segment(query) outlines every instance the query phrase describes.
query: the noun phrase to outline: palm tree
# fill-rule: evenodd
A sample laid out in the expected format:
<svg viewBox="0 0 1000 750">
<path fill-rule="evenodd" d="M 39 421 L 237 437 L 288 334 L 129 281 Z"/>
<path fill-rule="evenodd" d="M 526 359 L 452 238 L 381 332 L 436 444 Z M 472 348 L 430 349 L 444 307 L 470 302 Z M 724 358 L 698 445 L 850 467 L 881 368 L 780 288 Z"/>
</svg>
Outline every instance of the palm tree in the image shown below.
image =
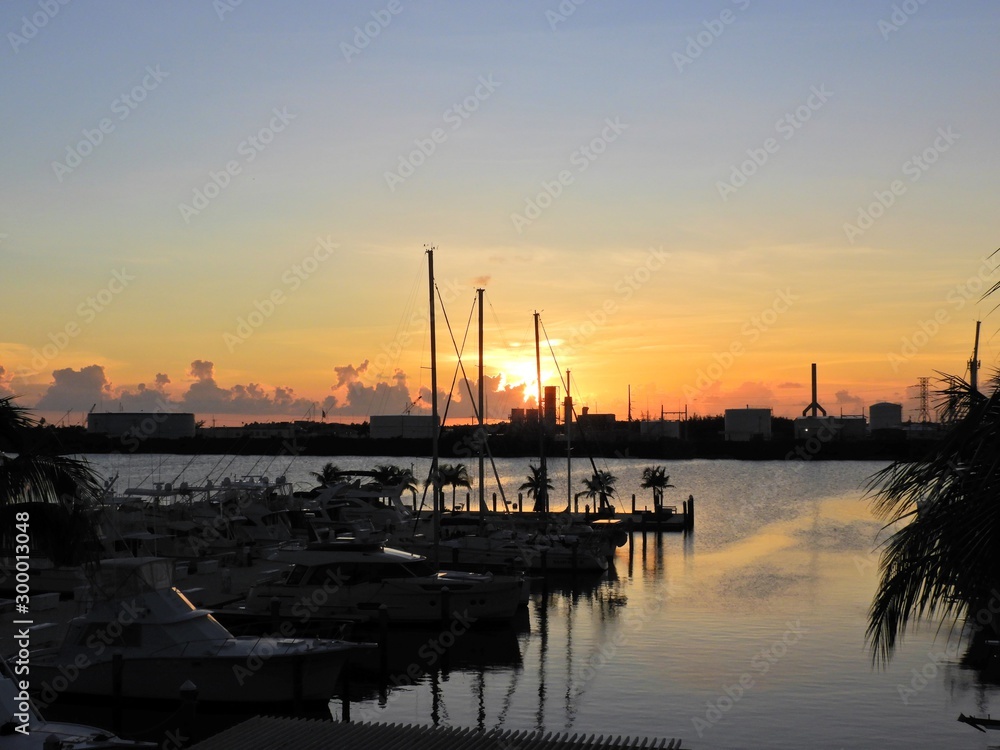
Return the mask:
<svg viewBox="0 0 1000 750">
<path fill-rule="evenodd" d="M 454 511 L 457 487 L 471 487 L 471 482 L 466 465 L 460 463 L 455 465 L 449 464 L 439 464 L 440 487 L 451 486 L 453 490 L 453 497 L 452 508 Z"/>
<path fill-rule="evenodd" d="M 331 462 L 327 462 L 319 472 L 309 472 L 314 477 L 323 485 L 331 484 L 337 481 L 342 469 Z"/>
<path fill-rule="evenodd" d="M 879 585 L 870 608 L 867 635 L 874 661 L 886 665 L 911 622 L 926 616 L 956 626 L 971 625 L 966 634 L 975 636 L 986 628 L 993 639 L 1000 631 L 996 615 L 1000 610 L 996 592 L 1000 585 L 1000 503 L 996 502 L 1000 492 L 1000 382 L 994 379 L 986 396 L 958 377 L 945 375 L 941 393 L 950 411 L 949 428 L 939 444 L 922 460 L 911 463 L 897 462 L 871 477 L 869 490 L 873 495 L 873 510 L 892 532 L 882 546 Z"/>
<path fill-rule="evenodd" d="M 414 493 L 416 492 L 416 481 L 412 469 L 404 468 L 389 464 L 382 464 L 375 466 L 371 473 L 374 480 L 384 487 L 395 487 L 404 484 L 400 492 L 408 490 Z"/>
<path fill-rule="evenodd" d="M 530 474 L 527 477 L 526 481 L 519 486 L 519 491 L 526 491 L 529 498 L 535 499 L 535 511 L 540 513 L 544 508 L 545 500 L 548 494 L 554 487 L 548 479 L 547 473 L 543 472 L 541 468 L 534 465 L 529 465 Z"/>
<path fill-rule="evenodd" d="M 615 485 L 617 478 L 607 470 L 596 470 L 590 479 L 584 477 L 581 481 L 585 488 L 583 494 L 593 500 L 599 498 L 599 505 L 595 509 L 600 509 L 606 507 L 611 507 L 607 497 L 615 495 Z"/>
<path fill-rule="evenodd" d="M 89 515 L 103 496 L 103 487 L 97 475 L 86 462 L 58 455 L 37 443 L 35 427 L 41 425 L 26 409 L 14 403 L 14 397 L 0 398 L 0 444 L 15 455 L 0 454 L 0 538 L 0 545 L 14 547 L 17 513 L 30 512 L 32 544 L 58 565 L 75 564 L 84 560 L 97 540 Z"/>
<path fill-rule="evenodd" d="M 640 487 L 653 490 L 654 509 L 657 510 L 662 507 L 664 489 L 675 487 L 669 481 L 670 477 L 666 474 L 666 470 L 664 466 L 644 467 Z"/>
</svg>

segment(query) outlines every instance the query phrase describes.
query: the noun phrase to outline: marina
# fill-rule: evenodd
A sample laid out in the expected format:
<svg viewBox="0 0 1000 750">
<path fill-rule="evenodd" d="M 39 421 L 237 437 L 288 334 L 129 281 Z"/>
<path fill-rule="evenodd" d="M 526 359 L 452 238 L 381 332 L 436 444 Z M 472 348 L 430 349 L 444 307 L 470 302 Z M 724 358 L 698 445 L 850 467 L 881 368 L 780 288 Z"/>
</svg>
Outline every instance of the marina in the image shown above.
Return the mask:
<svg viewBox="0 0 1000 750">
<path fill-rule="evenodd" d="M 884 464 L 873 462 L 690 462 L 669 463 L 676 494 L 699 497 L 698 527 L 689 534 L 631 531 L 625 544 L 615 548 L 610 568 L 596 575 L 555 575 L 533 582 L 529 600 L 519 617 L 503 628 L 426 627 L 390 630 L 385 657 L 376 648 L 363 655 L 325 709 L 292 715 L 327 721 L 352 721 L 489 730 L 608 734 L 681 739 L 686 747 L 726 750 L 739 747 L 822 748 L 912 747 L 929 739 L 940 746 L 982 748 L 987 736 L 956 720 L 960 714 L 984 717 L 1000 694 L 988 677 L 961 666 L 962 651 L 930 628 L 914 633 L 886 671 L 873 668 L 864 639 L 865 617 L 878 570 L 872 548 L 879 528 L 862 501 L 864 480 Z M 137 707 L 119 715 L 109 708 L 57 700 L 46 712 L 61 719 L 106 726 L 124 736 L 146 738 L 173 720 L 179 729 L 178 708 Z M 191 570 L 176 584 L 199 607 L 221 604 L 248 589 L 259 574 L 277 566 L 263 559 L 250 567 L 231 566 L 230 594 L 222 590 L 223 569 Z M 216 459 L 163 456 L 89 456 L 101 473 L 194 479 Z M 247 715 L 213 711 L 198 709 L 198 739 L 243 721 Z M 323 460 L 299 457 L 280 467 L 291 482 L 306 485 Z M 645 462 L 621 459 L 611 465 L 623 489 L 638 485 Z M 499 460 L 500 480 L 519 481 L 528 460 Z M 232 471 L 249 473 L 267 457 L 235 457 Z M 375 623 L 357 637 L 378 643 L 381 631 Z M 363 468 L 368 458 L 338 458 L 348 468 Z M 813 715 L 808 725 L 788 719 L 793 713 Z M 849 725 L 837 719 L 847 712 L 855 718 Z M 428 459 L 411 459 L 418 472 Z"/>
</svg>

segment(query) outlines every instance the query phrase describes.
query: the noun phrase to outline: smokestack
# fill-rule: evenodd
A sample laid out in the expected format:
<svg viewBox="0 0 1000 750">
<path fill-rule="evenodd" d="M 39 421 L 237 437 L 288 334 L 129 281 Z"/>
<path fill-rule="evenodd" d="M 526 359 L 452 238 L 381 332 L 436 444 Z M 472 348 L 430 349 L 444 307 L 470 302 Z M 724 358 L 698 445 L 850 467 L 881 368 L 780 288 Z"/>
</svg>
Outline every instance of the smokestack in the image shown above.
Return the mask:
<svg viewBox="0 0 1000 750">
<path fill-rule="evenodd" d="M 817 417 L 817 411 L 820 411 L 824 417 L 828 415 L 826 411 L 818 402 L 817 387 L 817 367 L 816 363 L 812 363 L 811 367 L 812 373 L 812 401 L 803 411 L 802 416 L 805 417 L 811 409 L 813 418 Z"/>
</svg>

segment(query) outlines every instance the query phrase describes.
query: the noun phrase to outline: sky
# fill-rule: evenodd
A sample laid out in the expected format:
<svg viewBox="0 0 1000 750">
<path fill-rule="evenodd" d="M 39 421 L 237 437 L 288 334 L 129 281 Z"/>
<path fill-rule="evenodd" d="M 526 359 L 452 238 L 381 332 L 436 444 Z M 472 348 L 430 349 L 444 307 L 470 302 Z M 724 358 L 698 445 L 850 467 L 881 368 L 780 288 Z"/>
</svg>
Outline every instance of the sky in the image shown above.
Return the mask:
<svg viewBox="0 0 1000 750">
<path fill-rule="evenodd" d="M 11 0 L 0 5 L 3 159 L 0 208 L 0 391 L 52 421 L 79 424 L 87 411 L 188 410 L 213 423 L 308 417 L 358 421 L 374 414 L 427 413 L 431 399 L 426 246 L 435 246 L 440 391 L 456 378 L 458 340 L 468 380 L 477 381 L 475 289 L 483 287 L 487 416 L 502 419 L 536 393 L 533 313 L 541 315 L 543 383 L 561 388 L 568 369 L 576 405 L 626 418 L 630 390 L 633 417 L 683 411 L 709 416 L 733 407 L 772 407 L 776 415 L 795 416 L 810 403 L 810 363 L 818 363 L 820 403 L 831 413 L 861 414 L 878 401 L 902 403 L 906 417 L 916 414 L 918 378 L 966 371 L 978 318 L 983 320 L 981 359 L 989 372 L 995 365 L 997 318 L 981 294 L 1000 278 L 995 268 L 1000 58 L 1000 7 L 995 2 L 875 1 L 814 4 L 788 1 L 455 3 L 226 0 L 195 2 Z M 449 415 L 468 421 L 473 413 L 469 392 L 457 389 Z"/>
</svg>

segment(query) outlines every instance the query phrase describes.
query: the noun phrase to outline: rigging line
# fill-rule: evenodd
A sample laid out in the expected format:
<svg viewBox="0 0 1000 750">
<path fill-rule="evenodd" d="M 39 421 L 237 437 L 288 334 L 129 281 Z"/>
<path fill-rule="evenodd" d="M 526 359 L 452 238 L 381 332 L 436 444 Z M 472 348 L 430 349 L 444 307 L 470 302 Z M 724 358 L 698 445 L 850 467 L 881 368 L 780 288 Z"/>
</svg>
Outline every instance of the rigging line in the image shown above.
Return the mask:
<svg viewBox="0 0 1000 750">
<path fill-rule="evenodd" d="M 199 457 L 198 454 L 192 454 L 191 458 L 188 461 L 181 469 L 174 479 L 172 484 L 176 484 L 184 473 L 191 465 L 195 458 Z"/>
<path fill-rule="evenodd" d="M 453 333 L 444 303 L 436 284 L 435 287 L 441 304 L 442 312 L 453 346 L 455 349 L 458 360 L 446 403 L 442 420 L 442 425 L 446 422 L 447 416 L 452 400 L 459 371 L 461 371 L 470 395 L 470 401 L 473 405 L 474 415 L 478 420 L 478 410 L 476 406 L 474 398 L 472 398 L 471 390 L 462 360 L 462 353 L 471 323 L 472 315 L 475 309 L 475 302 L 470 314 L 465 337 L 463 340 L 462 350 L 459 349 L 458 345 Z"/>
<path fill-rule="evenodd" d="M 506 334 L 499 320 L 498 316 L 490 298 L 489 299 L 488 291 L 484 291 L 484 293 L 487 298 L 490 310 L 493 315 L 494 321 L 500 334 L 501 339 L 504 343 L 504 347 L 509 350 L 511 347 L 509 342 L 507 339 Z"/>
<path fill-rule="evenodd" d="M 546 330 L 541 316 L 539 314 L 539 321 L 552 357 L 557 369 L 564 393 L 568 392 L 562 373 Z M 592 468 L 594 477 L 600 481 L 602 489 L 606 489 L 604 485 L 603 478 L 597 467 L 592 451 L 588 450 L 587 456 Z M 589 446 L 591 442 L 586 432 L 585 426 L 577 422 L 579 432 L 584 444 Z M 610 475 L 610 466 L 605 457 L 603 459 L 605 470 Z M 618 496 L 617 501 L 624 512 L 624 506 L 622 500 Z M 571 419 L 575 414 L 575 405 L 571 407 Z"/>
<path fill-rule="evenodd" d="M 468 377 L 465 371 L 463 362 L 448 321 L 447 313 L 442 299 L 442 309 L 458 358 L 458 368 L 456 368 L 456 380 L 459 368 L 461 370 L 466 387 L 469 394 L 470 402 L 473 406 L 473 415 L 478 422 L 479 412 L 476 400 L 471 390 Z M 488 442 L 488 434 L 481 436 L 486 453 L 490 460 L 491 465 L 506 513 L 510 510 L 508 501 L 502 485 L 496 463 Z M 462 345 L 463 352 L 471 325 L 472 317 L 476 307 L 475 298 L 467 323 L 466 333 Z M 454 379 L 451 388 L 454 390 Z"/>
<path fill-rule="evenodd" d="M 142 485 L 156 473 L 158 473 L 168 457 L 164 455 L 160 460 L 160 462 L 153 468 L 149 472 L 139 483 L 136 487 L 142 487 Z"/>
</svg>

